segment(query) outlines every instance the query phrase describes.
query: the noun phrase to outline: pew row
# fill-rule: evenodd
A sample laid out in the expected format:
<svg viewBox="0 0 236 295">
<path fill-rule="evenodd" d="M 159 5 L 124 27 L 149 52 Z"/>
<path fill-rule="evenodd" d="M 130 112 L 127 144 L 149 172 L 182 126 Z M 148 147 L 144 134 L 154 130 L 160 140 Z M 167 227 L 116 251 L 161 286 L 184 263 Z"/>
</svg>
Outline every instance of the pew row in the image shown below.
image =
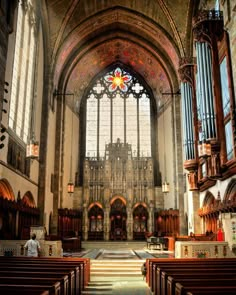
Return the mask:
<svg viewBox="0 0 236 295">
<path fill-rule="evenodd" d="M 176 280 L 183 278 L 189 279 L 193 278 L 212 276 L 216 275 L 216 277 L 223 276 L 223 274 L 227 274 L 234 279 L 236 274 L 236 258 L 224 258 L 196 259 L 198 258 L 191 259 L 147 259 L 147 275 L 146 279 L 149 286 L 153 293 L 158 295 L 175 294 L 174 291 L 169 290 L 175 290 L 175 286 L 173 286 Z M 172 282 L 171 280 L 167 281 L 170 275 L 172 278 Z"/>
<path fill-rule="evenodd" d="M 90 278 L 90 259 L 64 258 L 39 258 L 19 257 L 13 256 L 15 257 L 0 257 L 0 276 L 6 276 L 4 272 L 12 276 L 17 276 L 17 272 L 21 272 L 21 277 L 25 275 L 26 276 L 37 278 L 38 277 L 44 278 L 48 276 L 51 278 L 55 278 L 59 281 L 59 276 L 67 276 L 67 281 L 61 283 L 62 287 L 59 294 L 69 294 L 67 295 L 81 294 L 88 282 Z"/>
</svg>

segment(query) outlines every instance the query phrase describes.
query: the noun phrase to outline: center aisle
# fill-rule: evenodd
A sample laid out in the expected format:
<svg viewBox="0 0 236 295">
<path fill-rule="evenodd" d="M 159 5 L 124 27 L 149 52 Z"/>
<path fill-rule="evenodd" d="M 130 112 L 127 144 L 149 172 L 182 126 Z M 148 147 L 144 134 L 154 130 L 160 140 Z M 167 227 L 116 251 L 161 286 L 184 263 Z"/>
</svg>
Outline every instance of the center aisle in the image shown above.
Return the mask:
<svg viewBox="0 0 236 295">
<path fill-rule="evenodd" d="M 90 282 L 88 286 L 81 294 L 104 294 L 104 295 L 108 294 L 139 295 L 150 295 L 152 294 L 146 282 L 141 273 L 141 266 L 145 260 L 131 260 L 113 259 L 111 260 L 91 260 L 91 275 Z"/>
<path fill-rule="evenodd" d="M 146 242 L 125 241 L 125 242 L 86 241 L 82 243 L 83 249 L 82 251 L 75 253 L 64 253 L 65 256 L 82 257 L 91 259 L 91 272 L 90 281 L 86 289 L 81 293 L 84 295 L 94 295 L 98 294 L 107 295 L 111 294 L 114 295 L 151 295 L 152 293 L 141 273 L 141 265 L 145 262 L 147 258 L 164 258 L 173 257 L 173 252 L 161 250 L 149 250 L 146 246 Z"/>
</svg>

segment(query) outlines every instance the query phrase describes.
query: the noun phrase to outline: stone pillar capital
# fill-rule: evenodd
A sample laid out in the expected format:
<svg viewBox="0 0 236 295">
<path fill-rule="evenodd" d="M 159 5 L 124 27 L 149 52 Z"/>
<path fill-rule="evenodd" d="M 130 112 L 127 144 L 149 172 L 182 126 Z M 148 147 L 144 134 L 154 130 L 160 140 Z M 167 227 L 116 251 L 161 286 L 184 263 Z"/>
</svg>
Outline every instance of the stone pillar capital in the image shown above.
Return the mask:
<svg viewBox="0 0 236 295">
<path fill-rule="evenodd" d="M 179 75 L 181 82 L 187 82 L 191 84 L 192 85 L 194 85 L 194 67 L 196 64 L 196 58 L 192 57 L 185 57 L 180 59 L 179 70 L 178 69 Z"/>
</svg>

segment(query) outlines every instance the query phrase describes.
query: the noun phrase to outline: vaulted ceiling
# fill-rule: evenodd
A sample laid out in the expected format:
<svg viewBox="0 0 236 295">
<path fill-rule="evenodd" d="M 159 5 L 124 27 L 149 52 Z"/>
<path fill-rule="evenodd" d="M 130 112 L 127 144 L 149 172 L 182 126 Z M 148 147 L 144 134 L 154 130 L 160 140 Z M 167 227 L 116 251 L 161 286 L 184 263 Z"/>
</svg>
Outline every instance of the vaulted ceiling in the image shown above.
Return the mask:
<svg viewBox="0 0 236 295">
<path fill-rule="evenodd" d="M 144 78 L 153 91 L 154 96 L 158 98 L 162 92 L 177 91 L 179 87 L 178 76 L 179 59 L 192 55 L 192 48 L 191 31 L 192 17 L 198 5 L 199 0 L 81 0 L 46 0 L 45 13 L 46 24 L 48 33 L 47 49 L 50 56 L 51 71 L 54 87 L 62 89 L 63 91 L 76 93 L 77 99 L 81 99 L 85 90 L 96 74 L 115 62 L 123 63 Z"/>
</svg>

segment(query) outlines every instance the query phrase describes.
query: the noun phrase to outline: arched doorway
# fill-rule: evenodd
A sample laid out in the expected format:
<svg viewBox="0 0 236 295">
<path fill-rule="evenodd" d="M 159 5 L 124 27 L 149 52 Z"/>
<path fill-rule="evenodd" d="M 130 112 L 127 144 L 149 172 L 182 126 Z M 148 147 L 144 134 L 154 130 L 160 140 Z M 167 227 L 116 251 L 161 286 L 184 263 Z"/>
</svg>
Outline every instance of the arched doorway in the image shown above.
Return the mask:
<svg viewBox="0 0 236 295">
<path fill-rule="evenodd" d="M 147 227 L 148 213 L 146 206 L 143 205 L 145 204 L 137 204 L 134 209 L 133 212 L 133 222 L 134 220 L 133 229 L 133 239 L 136 240 L 145 240 L 145 232 L 147 231 Z"/>
<path fill-rule="evenodd" d="M 212 193 L 208 191 L 206 194 L 206 195 L 203 202 L 203 212 L 205 213 L 203 216 L 203 220 L 204 228 L 206 233 L 215 233 L 217 232 L 219 216 L 219 211 L 215 209 L 218 207 L 218 202 Z"/>
<path fill-rule="evenodd" d="M 126 202 L 122 199 L 124 198 L 117 197 L 111 202 L 110 219 L 110 240 L 126 240 L 127 238 L 126 219 L 127 221 Z"/>
<path fill-rule="evenodd" d="M 104 231 L 103 227 L 104 221 L 104 213 L 102 208 L 100 204 L 96 203 L 90 207 L 90 208 L 88 212 L 89 225 L 88 236 L 88 240 L 103 240 L 103 235 Z"/>
</svg>

